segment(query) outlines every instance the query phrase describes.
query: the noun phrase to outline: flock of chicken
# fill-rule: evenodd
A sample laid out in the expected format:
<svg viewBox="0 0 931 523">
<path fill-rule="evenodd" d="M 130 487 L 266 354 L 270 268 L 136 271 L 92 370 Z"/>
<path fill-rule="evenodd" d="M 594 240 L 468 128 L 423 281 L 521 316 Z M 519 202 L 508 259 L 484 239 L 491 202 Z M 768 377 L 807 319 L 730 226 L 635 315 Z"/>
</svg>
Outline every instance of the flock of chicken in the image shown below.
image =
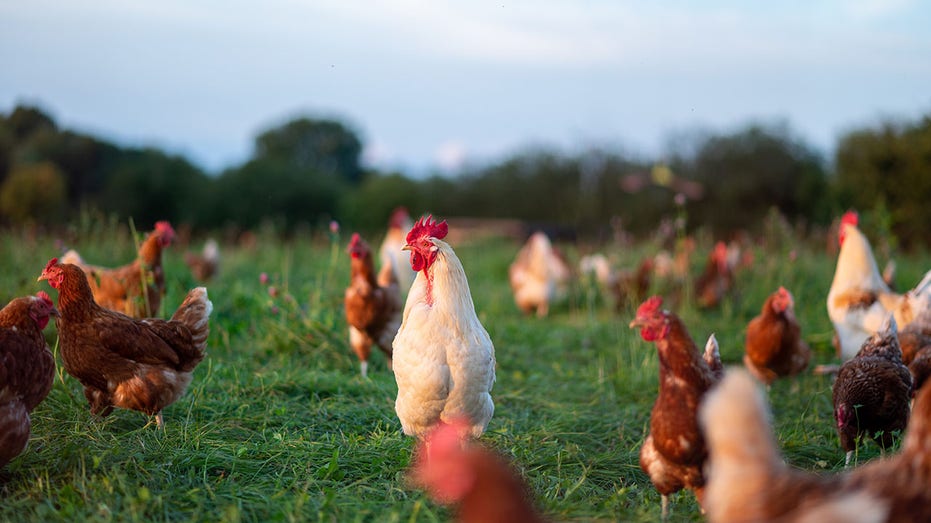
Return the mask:
<svg viewBox="0 0 931 523">
<path fill-rule="evenodd" d="M 700 351 L 679 316 L 663 308 L 661 296 L 645 297 L 657 260 L 647 260 L 629 275 L 598 278 L 642 301 L 629 327 L 638 329 L 644 341 L 655 343 L 659 358 L 659 388 L 639 462 L 662 498 L 665 518 L 669 494 L 689 488 L 711 521 L 824 521 L 844 518 L 862 521 L 930 520 L 931 512 L 931 392 L 920 387 L 931 370 L 931 270 L 911 292 L 895 294 L 880 276 L 868 241 L 858 229 L 856 213 L 845 214 L 839 229 L 840 253 L 826 308 L 837 332 L 836 345 L 842 361 L 833 386 L 834 415 L 841 444 L 849 458 L 861 436 L 870 436 L 886 448 L 901 431 L 906 432 L 900 454 L 833 477 L 814 476 L 786 467 L 779 455 L 764 400 L 751 376 L 763 385 L 807 370 L 811 355 L 795 317 L 793 296 L 785 287 L 773 291 L 746 329 L 744 370 L 725 370 L 713 334 Z M 402 208 L 394 213 L 380 252 L 381 270 L 376 272 L 373 251 L 357 233 L 349 241 L 350 281 L 344 300 L 350 343 L 365 377 L 373 344 L 385 354 L 399 387 L 395 407 L 403 432 L 420 440 L 411 476 L 440 502 L 454 504 L 462 521 L 542 521 L 528 496 L 527 485 L 505 460 L 476 443 L 495 412 L 491 392 L 495 379 L 494 345 L 476 315 L 464 268 L 446 238 L 449 226 L 428 216 L 413 223 Z M 185 393 L 195 367 L 204 358 L 212 305 L 203 286 L 192 290 L 168 321 L 153 317 L 165 292 L 160 252 L 175 236 L 168 222 L 159 222 L 143 243 L 134 263 L 114 270 L 89 266 L 74 251 L 49 262 L 38 277 L 58 291 L 58 307 L 45 292 L 11 301 L 0 313 L 0 467 L 24 449 L 29 437 L 29 413 L 50 391 L 55 362 L 41 331 L 55 316 L 64 369 L 81 383 L 92 413 L 106 417 L 115 407 L 145 412 L 163 425 L 161 411 Z M 525 313 L 546 316 L 551 302 L 564 292 L 569 268 L 545 235 L 537 232 L 528 241 L 508 271 L 516 305 Z M 733 284 L 734 257 L 721 242 L 712 251 L 705 272 L 696 280 L 695 299 L 704 308 L 716 305 Z M 604 273 L 603 260 L 589 258 L 588 267 Z M 403 308 L 401 289 L 409 289 Z"/>
</svg>

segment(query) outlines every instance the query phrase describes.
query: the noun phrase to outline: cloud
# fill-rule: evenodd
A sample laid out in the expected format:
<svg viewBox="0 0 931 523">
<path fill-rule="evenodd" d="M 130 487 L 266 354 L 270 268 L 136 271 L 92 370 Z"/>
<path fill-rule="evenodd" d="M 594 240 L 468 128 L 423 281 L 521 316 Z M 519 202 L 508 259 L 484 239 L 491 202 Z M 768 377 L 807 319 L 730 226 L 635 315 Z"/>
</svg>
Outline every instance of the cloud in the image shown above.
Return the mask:
<svg viewBox="0 0 931 523">
<path fill-rule="evenodd" d="M 458 140 L 448 140 L 440 144 L 437 148 L 434 155 L 434 159 L 437 165 L 443 170 L 447 172 L 453 172 L 458 170 L 464 165 L 467 158 L 467 149 L 464 143 Z"/>
</svg>

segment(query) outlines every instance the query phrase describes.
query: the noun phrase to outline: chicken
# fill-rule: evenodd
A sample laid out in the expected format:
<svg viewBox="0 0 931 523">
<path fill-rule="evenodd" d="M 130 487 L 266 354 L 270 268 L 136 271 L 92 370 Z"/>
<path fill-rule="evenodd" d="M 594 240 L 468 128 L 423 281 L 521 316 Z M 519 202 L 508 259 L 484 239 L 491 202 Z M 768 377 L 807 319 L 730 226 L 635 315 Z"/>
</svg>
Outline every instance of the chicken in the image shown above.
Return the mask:
<svg viewBox="0 0 931 523">
<path fill-rule="evenodd" d="M 406 237 L 405 249 L 410 251 L 410 265 L 418 273 L 407 297 L 401 325 L 393 343 L 393 369 L 398 389 L 395 408 L 405 434 L 422 439 L 430 428 L 440 421 L 448 422 L 454 418 L 463 416 L 472 421 L 468 431 L 475 439 L 482 434 L 493 415 L 494 405 L 490 394 L 495 380 L 495 356 L 492 341 L 476 315 L 467 279 L 461 263 L 451 247 L 442 240 L 449 232 L 446 221 L 438 223 L 429 215 L 418 220 Z"/>
<path fill-rule="evenodd" d="M 164 426 L 162 410 L 180 398 L 190 383 L 194 369 L 204 357 L 209 328 L 209 316 L 213 308 L 204 286 L 192 289 L 169 321 L 156 318 L 136 319 L 101 307 L 95 303 L 86 277 L 77 265 L 59 263 L 54 257 L 48 263 L 38 279 L 45 280 L 58 291 L 58 309 L 61 316 L 56 320 L 62 361 L 67 372 L 80 381 L 93 414 L 107 416 L 115 407 L 139 411 L 149 415 L 155 415 L 159 428 Z"/>
<path fill-rule="evenodd" d="M 461 439 L 461 433 L 469 430 L 472 423 L 463 418 L 454 418 L 449 424 L 441 422 L 431 430 L 417 452 L 410 476 L 415 484 L 426 489 L 433 499 L 442 504 L 455 505 L 456 520 L 461 523 L 507 523 L 514 522 L 531 523 L 544 521 L 533 505 L 529 495 L 530 489 L 518 472 L 500 456 L 488 449 Z"/>
<path fill-rule="evenodd" d="M 593 274 L 596 281 L 606 295 L 610 295 L 616 311 L 623 310 L 632 297 L 638 304 L 647 298 L 651 282 L 651 277 L 654 267 L 654 261 L 652 257 L 643 259 L 635 270 L 618 271 L 613 269 L 605 256 L 599 253 L 583 257 L 579 263 L 580 272 L 584 274 Z"/>
<path fill-rule="evenodd" d="M 931 521 L 931 454 L 928 450 L 931 433 L 931 387 L 924 387 L 916 399 L 911 423 L 907 430 L 900 453 L 833 476 L 804 472 L 787 466 L 777 448 L 771 425 L 771 416 L 760 389 L 746 372 L 738 369 L 731 372 L 705 399 L 700 410 L 700 420 L 709 448 L 708 477 L 704 507 L 711 523 L 747 523 L 751 522 L 812 523 L 836 521 L 873 522 Z"/>
<path fill-rule="evenodd" d="M 137 259 L 126 265 L 111 269 L 86 264 L 79 254 L 73 250 L 66 252 L 61 258 L 61 263 L 77 265 L 84 271 L 96 302 L 100 306 L 138 318 L 154 316 L 158 313 L 165 290 L 164 272 L 162 265 L 162 250 L 172 243 L 175 233 L 168 221 L 159 221 L 138 249 Z"/>
<path fill-rule="evenodd" d="M 24 450 L 28 442 L 31 429 L 30 413 L 48 394 L 53 384 L 55 361 L 42 333 L 51 316 L 57 316 L 58 312 L 47 294 L 40 291 L 37 295 L 13 299 L 0 312 L 0 468 Z"/>
<path fill-rule="evenodd" d="M 695 281 L 695 294 L 698 305 L 703 308 L 712 308 L 717 307 L 726 295 L 731 292 L 734 284 L 733 268 L 728 264 L 728 253 L 726 243 L 718 241 L 710 254 L 708 262 L 703 272 Z"/>
<path fill-rule="evenodd" d="M 690 336 L 684 324 L 675 314 L 661 309 L 662 298 L 654 295 L 640 306 L 630 327 L 639 327 L 641 337 L 648 342 L 656 342 L 659 359 L 659 393 L 652 409 L 650 423 L 650 432 L 640 451 L 640 465 L 662 497 L 662 513 L 664 520 L 668 513 L 668 496 L 684 488 L 692 490 L 701 504 L 705 480 L 702 469 L 706 456 L 705 444 L 697 423 L 697 411 L 700 400 L 716 381 L 715 375 Z"/>
<path fill-rule="evenodd" d="M 379 250 L 379 255 L 382 267 L 390 266 L 393 271 L 399 287 L 403 292 L 407 292 L 410 288 L 416 275 L 404 258 L 403 248 L 405 244 L 405 234 L 412 226 L 412 221 L 405 207 L 397 207 L 391 214 L 387 231 Z"/>
<path fill-rule="evenodd" d="M 867 340 L 856 356 L 841 366 L 833 386 L 834 415 L 842 447 L 846 452 L 846 463 L 849 463 L 861 435 L 867 435 L 873 438 L 884 448 L 889 448 L 893 442 L 893 431 L 901 431 L 907 426 L 909 415 L 909 402 L 912 395 L 912 378 L 908 368 L 902 363 L 895 319 L 890 316 L 883 329 Z"/>
<path fill-rule="evenodd" d="M 794 313 L 794 299 L 790 292 L 782 286 L 765 300 L 760 314 L 751 320 L 747 327 L 743 362 L 746 367 L 755 377 L 768 386 L 779 377 L 793 376 L 807 368 L 811 357 L 811 349 L 801 338 L 800 327 Z"/>
<path fill-rule="evenodd" d="M 190 269 L 193 277 L 197 280 L 203 282 L 209 281 L 216 273 L 219 267 L 219 249 L 217 241 L 211 238 L 206 241 L 200 254 L 189 252 L 185 253 L 184 258 L 185 263 Z"/>
<path fill-rule="evenodd" d="M 568 279 L 568 270 L 562 260 L 556 253 L 548 237 L 542 232 L 534 232 L 520 250 L 516 258 L 509 267 L 509 280 L 515 302 L 520 310 L 527 314 L 534 312 L 539 318 L 548 315 L 550 303 L 554 301 Z"/>
<path fill-rule="evenodd" d="M 827 299 L 828 314 L 837 334 L 838 354 L 844 361 L 853 357 L 865 340 L 877 331 L 891 311 L 894 315 L 899 328 L 903 329 L 921 312 L 931 307 L 931 271 L 927 272 L 916 287 L 904 295 L 893 293 L 886 284 L 878 270 L 869 242 L 857 227 L 858 215 L 850 210 L 842 217 L 838 234 L 840 247 L 834 276 Z"/>
<path fill-rule="evenodd" d="M 384 265 L 376 279 L 372 253 L 367 243 L 357 233 L 352 236 L 348 249 L 351 259 L 351 278 L 349 286 L 345 291 L 344 298 L 345 313 L 349 329 L 350 346 L 358 357 L 362 376 L 366 378 L 369 358 L 372 344 L 377 345 L 386 355 L 390 364 L 392 352 L 392 343 L 400 325 L 401 317 L 401 304 L 398 284 L 391 265 Z"/>
</svg>

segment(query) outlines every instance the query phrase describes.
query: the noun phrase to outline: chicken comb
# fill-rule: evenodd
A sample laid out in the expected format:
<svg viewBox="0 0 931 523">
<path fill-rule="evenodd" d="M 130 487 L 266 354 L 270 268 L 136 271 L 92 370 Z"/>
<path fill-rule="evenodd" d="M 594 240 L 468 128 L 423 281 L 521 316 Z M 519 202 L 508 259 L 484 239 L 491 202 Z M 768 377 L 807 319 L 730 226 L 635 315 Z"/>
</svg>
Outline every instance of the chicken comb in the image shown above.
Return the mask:
<svg viewBox="0 0 931 523">
<path fill-rule="evenodd" d="M 642 303 L 637 310 L 636 315 L 637 318 L 651 316 L 661 309 L 663 301 L 662 297 L 658 295 L 654 295 Z"/>
<path fill-rule="evenodd" d="M 856 226 L 858 225 L 858 216 L 857 212 L 853 210 L 850 210 L 843 214 L 841 221 L 841 225 L 846 224 Z"/>
<path fill-rule="evenodd" d="M 163 221 L 165 220 L 156 222 L 155 226 L 155 230 L 168 238 L 172 238 L 175 236 L 175 232 L 171 225 L 169 221 Z"/>
<path fill-rule="evenodd" d="M 364 246 L 366 246 L 364 241 L 358 233 L 353 233 L 353 234 L 347 247 L 347 251 L 352 255 L 362 252 Z"/>
<path fill-rule="evenodd" d="M 56 257 L 57 258 L 52 258 L 47 264 L 43 271 L 43 273 L 48 271 L 55 266 L 57 266 L 59 262 L 58 258 Z"/>
<path fill-rule="evenodd" d="M 49 295 L 44 291 L 38 291 L 36 295 L 39 299 L 43 301 L 47 306 L 53 306 L 54 304 Z"/>
<path fill-rule="evenodd" d="M 414 225 L 408 234 L 406 240 L 408 244 L 413 243 L 417 238 L 426 237 L 433 237 L 439 239 L 445 238 L 448 233 L 448 223 L 444 220 L 438 223 L 433 219 L 432 215 L 427 215 L 421 217 Z"/>
</svg>

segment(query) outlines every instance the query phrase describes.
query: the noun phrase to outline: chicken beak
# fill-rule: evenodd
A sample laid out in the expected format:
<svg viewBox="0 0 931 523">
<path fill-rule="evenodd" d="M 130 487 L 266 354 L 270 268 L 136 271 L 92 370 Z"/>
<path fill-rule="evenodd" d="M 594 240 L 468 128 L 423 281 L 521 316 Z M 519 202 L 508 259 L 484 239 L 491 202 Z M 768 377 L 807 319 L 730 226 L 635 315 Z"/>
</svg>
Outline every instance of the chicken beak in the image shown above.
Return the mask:
<svg viewBox="0 0 931 523">
<path fill-rule="evenodd" d="M 59 317 L 61 316 L 60 313 L 56 307 L 52 307 L 49 312 L 50 315 L 52 316 Z"/>
<path fill-rule="evenodd" d="M 48 278 L 48 276 L 44 273 L 37 278 L 36 282 L 38 282 L 49 279 Z"/>
<path fill-rule="evenodd" d="M 407 244 L 406 244 L 400 249 L 403 251 L 410 251 L 413 249 L 411 245 Z"/>
<path fill-rule="evenodd" d="M 636 318 L 629 323 L 629 328 L 632 329 L 639 327 L 643 325 L 639 320 L 639 319 Z"/>
</svg>

